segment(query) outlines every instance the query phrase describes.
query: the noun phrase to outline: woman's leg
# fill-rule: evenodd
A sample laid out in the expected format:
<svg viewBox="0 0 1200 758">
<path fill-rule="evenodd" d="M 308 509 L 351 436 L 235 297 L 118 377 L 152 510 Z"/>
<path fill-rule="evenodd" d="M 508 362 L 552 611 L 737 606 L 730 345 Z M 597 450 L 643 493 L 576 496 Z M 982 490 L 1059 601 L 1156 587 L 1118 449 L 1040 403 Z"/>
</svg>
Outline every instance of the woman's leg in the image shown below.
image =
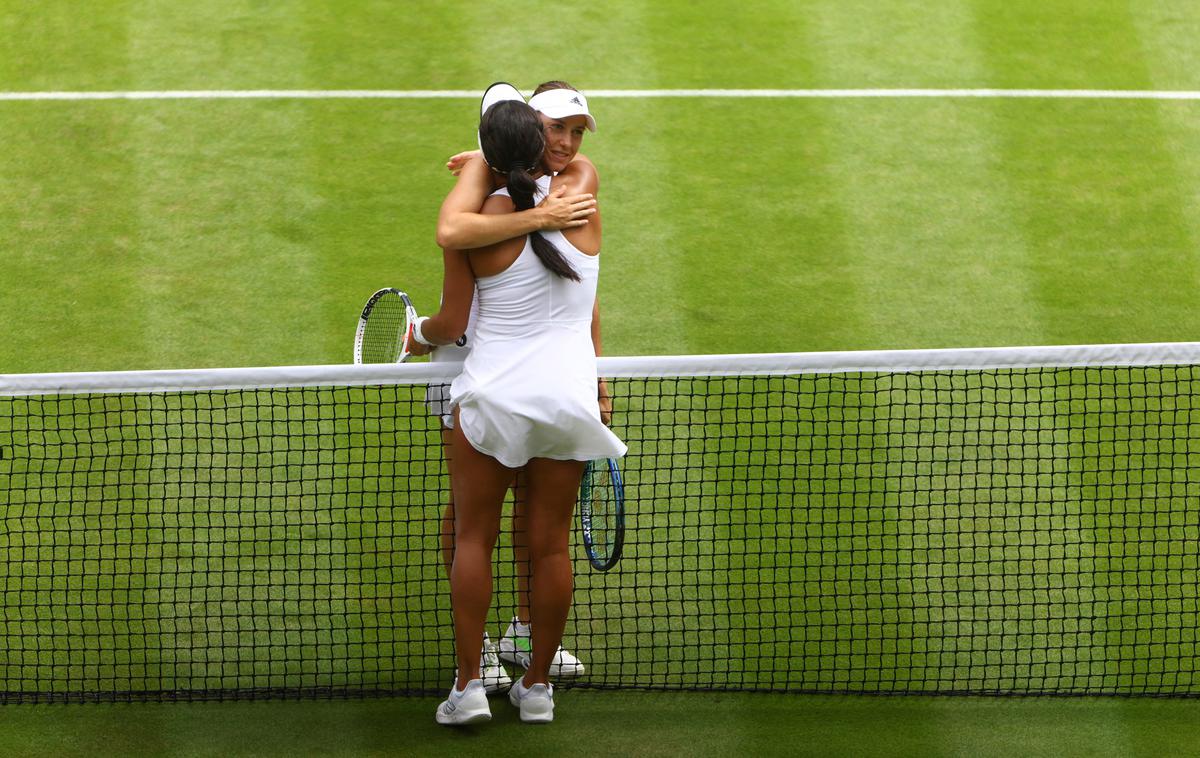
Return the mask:
<svg viewBox="0 0 1200 758">
<path fill-rule="evenodd" d="M 517 616 L 522 623 L 528 624 L 530 616 L 529 605 L 529 560 L 526 539 L 524 480 L 522 470 L 517 470 L 510 487 L 513 494 L 512 539 L 517 589 Z M 440 530 L 440 545 L 442 561 L 448 577 L 453 566 L 455 522 L 454 500 L 452 491 L 444 510 Z M 450 481 L 454 480 L 454 470 L 452 450 L 453 430 L 443 427 L 442 432 L 444 456 Z"/>
<path fill-rule="evenodd" d="M 452 489 L 443 513 L 440 534 L 440 547 L 443 564 L 448 577 L 453 564 L 454 552 L 454 525 L 455 521 L 453 492 Z M 447 471 L 451 482 L 454 482 L 454 470 L 452 450 L 452 442 L 453 434 L 451 429 L 443 427 L 441 431 L 443 453 L 447 466 Z"/>
<path fill-rule="evenodd" d="M 462 433 L 460 424 L 456 423 L 453 433 L 453 451 L 454 461 L 452 486 L 455 512 L 453 561 L 450 573 L 451 594 L 459 675 L 457 683 L 460 689 L 469 681 L 480 677 L 480 647 L 492 593 L 492 554 L 498 533 L 504 496 L 514 472 L 503 466 L 494 459 L 475 450 Z"/>
<path fill-rule="evenodd" d="M 523 624 L 530 624 L 529 590 L 530 584 L 530 571 L 527 530 L 526 476 L 523 470 L 518 470 L 513 486 L 512 539 L 517 597 L 516 617 Z"/>
<path fill-rule="evenodd" d="M 560 645 L 572 598 L 573 577 L 569 549 L 569 532 L 584 466 L 583 462 L 534 459 L 526 465 L 527 523 L 527 537 L 531 569 L 531 606 L 533 653 L 531 663 L 524 680 L 526 686 L 549 682 L 548 673 L 554 656 Z"/>
</svg>

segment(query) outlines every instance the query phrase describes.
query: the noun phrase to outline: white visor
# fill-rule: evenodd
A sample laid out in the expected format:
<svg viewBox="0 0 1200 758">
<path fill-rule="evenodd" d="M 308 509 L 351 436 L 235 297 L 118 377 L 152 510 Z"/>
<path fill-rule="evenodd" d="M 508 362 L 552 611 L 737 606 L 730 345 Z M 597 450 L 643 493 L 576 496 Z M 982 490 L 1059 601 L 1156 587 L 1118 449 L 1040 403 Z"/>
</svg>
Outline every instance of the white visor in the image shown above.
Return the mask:
<svg viewBox="0 0 1200 758">
<path fill-rule="evenodd" d="M 481 100 L 480 113 L 481 119 L 491 106 L 504 101 L 518 101 L 524 103 L 525 99 L 515 87 L 506 82 L 497 82 L 488 87 L 485 91 Z M 477 141 L 482 153 L 482 144 L 477 132 Z"/>
<path fill-rule="evenodd" d="M 507 101 L 519 101 L 524 103 L 525 99 L 519 91 L 513 86 L 506 82 L 497 82 L 488 87 L 485 91 L 482 98 L 480 110 L 481 118 L 491 106 L 497 103 Z"/>
<path fill-rule="evenodd" d="M 586 97 L 581 93 L 573 90 L 563 89 L 553 89 L 537 94 L 530 99 L 529 104 L 535 110 L 553 119 L 564 119 L 572 116 L 585 115 L 588 131 L 596 132 L 596 122 L 589 111 Z"/>
</svg>

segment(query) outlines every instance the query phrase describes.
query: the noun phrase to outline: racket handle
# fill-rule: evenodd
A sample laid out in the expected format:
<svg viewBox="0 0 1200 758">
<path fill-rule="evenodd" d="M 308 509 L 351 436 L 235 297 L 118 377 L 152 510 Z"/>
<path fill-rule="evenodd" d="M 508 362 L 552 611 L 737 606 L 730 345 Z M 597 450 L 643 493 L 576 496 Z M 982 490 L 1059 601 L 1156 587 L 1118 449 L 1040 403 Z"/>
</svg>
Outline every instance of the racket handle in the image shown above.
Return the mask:
<svg viewBox="0 0 1200 758">
<path fill-rule="evenodd" d="M 410 354 L 414 335 L 414 325 L 411 321 L 407 327 L 401 344 L 400 361 L 404 361 Z"/>
</svg>

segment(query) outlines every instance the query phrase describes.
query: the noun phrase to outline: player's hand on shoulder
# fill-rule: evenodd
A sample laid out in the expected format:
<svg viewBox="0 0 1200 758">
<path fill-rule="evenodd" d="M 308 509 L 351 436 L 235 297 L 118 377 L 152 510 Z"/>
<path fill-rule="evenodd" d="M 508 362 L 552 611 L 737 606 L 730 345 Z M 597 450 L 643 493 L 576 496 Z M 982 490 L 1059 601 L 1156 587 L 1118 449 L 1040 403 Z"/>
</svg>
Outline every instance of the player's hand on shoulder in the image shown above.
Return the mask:
<svg viewBox="0 0 1200 758">
<path fill-rule="evenodd" d="M 552 189 L 548 195 L 537 207 L 543 216 L 540 228 L 544 230 L 560 230 L 582 226 L 588 222 L 588 217 L 595 213 L 596 201 L 592 193 L 567 193 L 566 187 L 561 185 Z"/>
</svg>

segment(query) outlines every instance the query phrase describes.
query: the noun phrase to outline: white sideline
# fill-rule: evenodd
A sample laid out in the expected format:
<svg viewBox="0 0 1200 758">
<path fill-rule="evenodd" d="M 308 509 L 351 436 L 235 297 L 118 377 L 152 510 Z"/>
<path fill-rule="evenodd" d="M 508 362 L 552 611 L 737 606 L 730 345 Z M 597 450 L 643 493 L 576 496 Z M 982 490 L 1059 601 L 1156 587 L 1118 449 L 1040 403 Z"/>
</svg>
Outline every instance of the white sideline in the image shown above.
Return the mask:
<svg viewBox="0 0 1200 758">
<path fill-rule="evenodd" d="M 651 89 L 645 90 L 587 89 L 588 97 L 609 98 L 794 98 L 825 99 L 882 98 L 1091 99 L 1200 101 L 1200 91 L 1104 90 L 1078 89 L 942 89 L 894 88 L 890 89 Z M 0 92 L 0 101 L 172 100 L 261 99 L 477 99 L 481 94 L 476 90 L 291 90 L 258 89 L 250 90 L 84 91 Z"/>
<path fill-rule="evenodd" d="M 753 376 L 829 373 L 948 371 L 1059 367 L 1200 365 L 1200 342 L 1069 346 L 830 352 L 673 356 L 600 357 L 599 372 L 604 377 Z M 262 389 L 291 387 L 354 386 L 448 382 L 458 373 L 458 364 L 444 363 L 341 365 L 0 375 L 0 396 L 23 396 L 117 392 L 174 392 L 241 388 Z"/>
</svg>

